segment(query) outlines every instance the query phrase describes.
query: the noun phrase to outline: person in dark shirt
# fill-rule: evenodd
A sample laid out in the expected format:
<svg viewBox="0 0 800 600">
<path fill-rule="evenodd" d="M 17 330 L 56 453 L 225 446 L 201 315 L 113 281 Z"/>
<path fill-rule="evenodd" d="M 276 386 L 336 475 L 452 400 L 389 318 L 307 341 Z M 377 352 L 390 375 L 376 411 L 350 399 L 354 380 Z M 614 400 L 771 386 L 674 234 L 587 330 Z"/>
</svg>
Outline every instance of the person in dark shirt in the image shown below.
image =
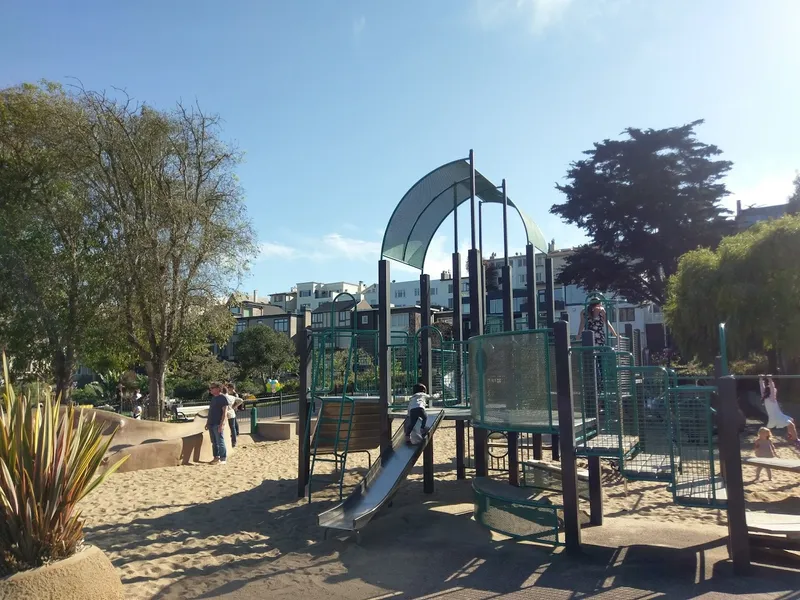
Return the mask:
<svg viewBox="0 0 800 600">
<path fill-rule="evenodd" d="M 227 455 L 224 438 L 224 426 L 226 419 L 227 409 L 229 405 L 228 400 L 222 393 L 220 383 L 212 383 L 209 387 L 211 398 L 208 413 L 206 427 L 210 434 L 213 454 L 213 459 L 212 464 L 226 464 Z"/>
</svg>

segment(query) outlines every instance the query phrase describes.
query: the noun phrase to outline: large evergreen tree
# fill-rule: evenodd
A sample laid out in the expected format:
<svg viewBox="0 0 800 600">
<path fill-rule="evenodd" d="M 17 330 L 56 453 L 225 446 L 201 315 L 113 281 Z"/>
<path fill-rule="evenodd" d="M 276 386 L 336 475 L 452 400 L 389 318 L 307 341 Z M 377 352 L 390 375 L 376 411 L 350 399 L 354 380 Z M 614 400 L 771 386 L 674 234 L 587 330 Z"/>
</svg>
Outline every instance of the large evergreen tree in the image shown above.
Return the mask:
<svg viewBox="0 0 800 600">
<path fill-rule="evenodd" d="M 602 141 L 586 152 L 587 158 L 573 163 L 567 175 L 567 184 L 555 186 L 567 197 L 565 203 L 553 205 L 550 212 L 583 229 L 591 241 L 568 258 L 558 279 L 562 284 L 575 284 L 584 288 L 615 292 L 631 301 L 665 303 L 667 278 L 676 271 L 680 255 L 698 247 L 715 247 L 723 236 L 733 231 L 733 224 L 720 202 L 728 193 L 722 179 L 732 165 L 729 161 L 715 159 L 722 153 L 717 147 L 698 142 L 694 129 L 704 121 L 699 120 L 683 126 L 658 130 L 627 128 L 627 139 Z"/>
</svg>

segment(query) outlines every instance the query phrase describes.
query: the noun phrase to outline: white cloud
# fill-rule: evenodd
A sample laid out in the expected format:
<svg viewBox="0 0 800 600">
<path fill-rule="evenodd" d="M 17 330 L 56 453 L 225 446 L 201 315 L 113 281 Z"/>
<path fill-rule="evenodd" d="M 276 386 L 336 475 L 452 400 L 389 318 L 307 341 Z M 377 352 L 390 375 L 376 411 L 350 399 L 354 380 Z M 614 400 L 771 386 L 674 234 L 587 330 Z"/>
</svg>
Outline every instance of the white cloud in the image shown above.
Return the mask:
<svg viewBox="0 0 800 600">
<path fill-rule="evenodd" d="M 366 18 L 362 15 L 353 21 L 352 26 L 352 32 L 354 37 L 358 38 L 363 32 L 366 26 Z"/>
<path fill-rule="evenodd" d="M 275 242 L 263 242 L 259 244 L 259 259 L 266 258 L 272 258 L 272 257 L 288 259 L 293 258 L 296 254 L 295 248 Z"/>
<path fill-rule="evenodd" d="M 475 17 L 480 26 L 488 29 L 492 29 L 510 22 L 525 22 L 534 33 L 538 34 L 563 19 L 574 0 L 474 0 L 473 11 Z"/>
<path fill-rule="evenodd" d="M 334 232 L 318 238 L 301 239 L 295 247 L 272 241 L 267 241 L 260 244 L 261 251 L 258 261 L 262 262 L 271 260 L 284 261 L 302 261 L 319 263 L 331 263 L 331 278 L 340 277 L 334 271 L 342 270 L 352 263 L 376 263 L 380 259 L 381 241 L 364 239 L 344 235 Z M 452 271 L 452 248 L 447 236 L 440 235 L 434 237 L 428 249 L 424 271 L 437 279 L 443 270 Z M 420 272 L 415 268 L 392 261 L 391 266 L 393 272 L 417 276 Z M 466 261 L 467 244 L 463 244 L 460 250 L 462 254 L 462 261 Z"/>
</svg>

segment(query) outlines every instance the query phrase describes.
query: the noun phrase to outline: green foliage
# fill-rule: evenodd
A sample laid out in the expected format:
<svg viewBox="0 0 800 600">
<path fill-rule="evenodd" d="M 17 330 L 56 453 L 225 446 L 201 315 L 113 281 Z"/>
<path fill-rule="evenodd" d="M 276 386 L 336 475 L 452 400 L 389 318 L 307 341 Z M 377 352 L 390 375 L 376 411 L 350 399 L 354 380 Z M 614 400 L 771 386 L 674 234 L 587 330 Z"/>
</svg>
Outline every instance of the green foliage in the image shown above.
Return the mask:
<svg viewBox="0 0 800 600">
<path fill-rule="evenodd" d="M 676 274 L 671 277 L 668 283 L 667 302 L 664 308 L 664 314 L 672 333 L 684 355 L 696 357 L 701 361 L 708 364 L 712 363 L 718 351 L 718 325 L 723 319 L 716 300 L 719 290 L 719 258 L 715 252 L 707 249 L 700 249 L 688 253 L 681 257 Z M 693 307 L 689 311 L 684 307 Z"/>
<path fill-rule="evenodd" d="M 716 324 L 726 322 L 729 360 L 743 359 L 753 352 L 762 353 L 767 350 L 776 350 L 788 361 L 800 360 L 800 262 L 796 259 L 800 252 L 800 217 L 788 216 L 778 220 L 760 223 L 744 232 L 724 239 L 716 252 L 698 251 L 688 253 L 681 261 L 677 273 L 671 278 L 665 316 L 679 345 L 686 354 L 698 356 L 705 361 L 719 352 Z"/>
<path fill-rule="evenodd" d="M 269 392 L 268 383 L 269 379 L 277 379 L 295 365 L 296 351 L 294 343 L 288 336 L 263 325 L 248 328 L 240 334 L 236 347 L 236 358 L 242 373 L 245 377 L 256 378 L 262 382 L 265 391 Z"/>
<path fill-rule="evenodd" d="M 97 406 L 102 405 L 108 402 L 101 386 L 96 382 L 92 382 L 81 388 L 76 389 L 72 393 L 71 398 L 74 403 L 78 405 L 90 405 Z"/>
<path fill-rule="evenodd" d="M 101 475 L 95 477 L 114 436 L 103 436 L 101 425 L 70 406 L 59 409 L 58 401 L 47 395 L 39 399 L 41 404 L 24 396 L 17 397 L 9 384 L 4 391 L 2 409 L 0 413 L 0 576 L 41 566 L 70 556 L 78 550 L 83 541 L 83 522 L 77 504 L 119 467 L 127 457 L 113 465 Z M 7 364 L 3 354 L 5 381 L 9 380 Z"/>
<path fill-rule="evenodd" d="M 792 215 L 796 215 L 800 214 L 800 173 L 798 173 L 795 178 L 793 182 L 794 186 L 794 190 L 792 194 L 788 199 L 788 206 L 787 210 L 788 214 Z"/>
<path fill-rule="evenodd" d="M 45 86 L 22 86 L 0 90 L 0 281 L 0 315 L 13 315 L 13 319 L 0 319 L 0 342 L 14 357 L 14 368 L 50 374 L 56 382 L 57 393 L 68 396 L 77 357 L 85 351 L 110 292 L 108 241 L 109 215 L 95 202 L 90 185 L 84 176 L 86 165 L 70 152 L 72 131 L 62 125 L 77 115 L 77 106 L 56 86 Z"/>
<path fill-rule="evenodd" d="M 677 270 L 679 258 L 685 253 L 699 247 L 715 247 L 723 236 L 733 231 L 733 226 L 720 202 L 728 193 L 722 179 L 732 165 L 727 161 L 713 159 L 722 152 L 715 146 L 696 141 L 694 129 L 704 121 L 696 121 L 684 126 L 659 130 L 628 128 L 625 140 L 605 140 L 584 153 L 590 157 L 573 163 L 567 175 L 568 184 L 555 186 L 566 195 L 566 203 L 553 205 L 550 212 L 585 231 L 591 242 L 568 258 L 559 278 L 562 284 L 574 284 L 586 289 L 613 291 L 632 302 L 654 302 L 662 306 L 666 299 L 666 279 Z"/>
<path fill-rule="evenodd" d="M 160 406 L 168 367 L 175 361 L 195 355 L 211 341 L 225 342 L 233 330 L 233 318 L 219 299 L 228 295 L 233 284 L 238 282 L 255 250 L 253 230 L 245 212 L 243 193 L 233 172 L 242 155 L 220 139 L 219 118 L 179 105 L 171 111 L 160 111 L 119 96 L 115 98 L 78 88 L 66 92 L 54 84 L 27 85 L 0 91 L 0 281 L 0 315 L 14 315 L 14 320 L 0 317 L 0 342 L 13 352 L 15 368 L 23 372 L 52 372 L 58 390 L 69 393 L 72 373 L 78 360 L 97 371 L 122 370 L 136 363 L 147 368 L 152 406 Z"/>
</svg>

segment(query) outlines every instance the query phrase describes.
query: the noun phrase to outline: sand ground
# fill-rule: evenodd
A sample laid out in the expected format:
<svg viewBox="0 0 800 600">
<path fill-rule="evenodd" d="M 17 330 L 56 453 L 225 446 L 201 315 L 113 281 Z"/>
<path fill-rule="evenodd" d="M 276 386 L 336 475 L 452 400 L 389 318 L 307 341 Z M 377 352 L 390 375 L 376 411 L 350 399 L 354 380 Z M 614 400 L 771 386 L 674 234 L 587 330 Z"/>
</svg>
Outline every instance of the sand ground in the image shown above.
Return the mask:
<svg viewBox="0 0 800 600">
<path fill-rule="evenodd" d="M 104 549 L 120 572 L 128 598 L 374 598 L 540 598 L 606 597 L 610 598 L 695 597 L 800 598 L 800 573 L 783 569 L 797 564 L 784 557 L 766 557 L 782 566 L 761 566 L 751 578 L 731 578 L 725 545 L 725 515 L 723 511 L 677 507 L 663 483 L 622 481 L 606 468 L 604 478 L 606 524 L 584 531 L 584 557 L 568 559 L 562 551 L 512 541 L 487 531 L 472 520 L 471 482 L 455 478 L 455 439 L 453 423 L 445 423 L 435 435 L 436 489 L 433 495 L 423 495 L 421 466 L 416 467 L 397 495 L 393 507 L 367 527 L 358 545 L 351 540 L 324 539 L 315 517 L 339 497 L 334 485 L 315 491 L 313 505 L 296 497 L 297 440 L 243 443 L 226 466 L 194 465 L 116 474 L 82 503 L 87 541 Z M 773 472 L 773 481 L 752 482 L 756 470 L 746 466 L 748 508 L 800 514 L 800 478 L 792 473 Z M 356 483 L 367 467 L 366 455 L 352 455 L 347 483 Z M 794 448 L 778 443 L 779 457 L 797 457 Z M 743 448 L 751 448 L 752 439 L 743 438 Z"/>
</svg>

